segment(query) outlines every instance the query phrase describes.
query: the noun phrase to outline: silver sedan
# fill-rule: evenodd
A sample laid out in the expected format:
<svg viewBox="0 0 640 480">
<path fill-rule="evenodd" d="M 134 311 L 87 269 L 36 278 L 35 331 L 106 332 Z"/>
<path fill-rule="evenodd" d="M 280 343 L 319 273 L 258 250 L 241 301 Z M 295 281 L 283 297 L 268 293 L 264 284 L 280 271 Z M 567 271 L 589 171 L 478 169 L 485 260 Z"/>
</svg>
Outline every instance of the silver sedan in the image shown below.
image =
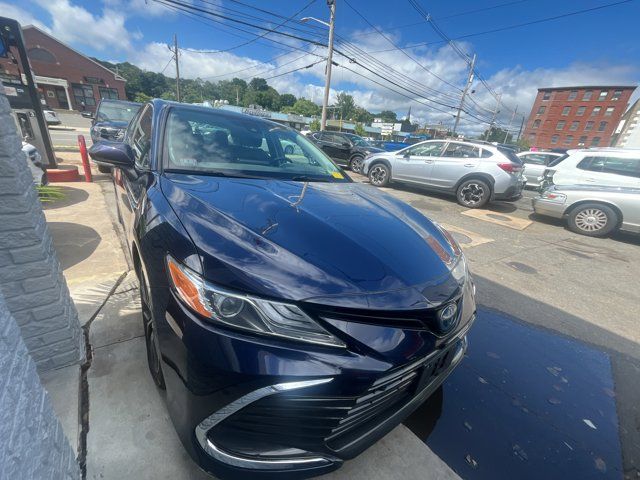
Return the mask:
<svg viewBox="0 0 640 480">
<path fill-rule="evenodd" d="M 566 219 L 569 228 L 577 233 L 589 236 L 604 236 L 617 229 L 636 233 L 640 233 L 640 189 L 634 188 L 579 185 L 569 186 L 552 186 L 546 189 L 537 197 L 532 200 L 535 213 L 540 215 Z"/>
</svg>

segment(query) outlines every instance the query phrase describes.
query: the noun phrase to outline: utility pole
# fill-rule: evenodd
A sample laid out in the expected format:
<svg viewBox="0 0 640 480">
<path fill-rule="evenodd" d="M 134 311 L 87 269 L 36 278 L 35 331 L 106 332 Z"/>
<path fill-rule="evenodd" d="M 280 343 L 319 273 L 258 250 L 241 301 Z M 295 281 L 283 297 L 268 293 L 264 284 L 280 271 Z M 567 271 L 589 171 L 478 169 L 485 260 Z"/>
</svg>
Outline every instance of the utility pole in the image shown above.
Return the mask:
<svg viewBox="0 0 640 480">
<path fill-rule="evenodd" d="M 236 86 L 236 105 L 239 106 L 239 88 L 240 87 Z"/>
<path fill-rule="evenodd" d="M 176 99 L 179 103 L 181 100 L 180 87 L 180 83 L 179 60 L 179 52 L 178 47 L 177 36 L 178 35 L 174 34 L 174 55 L 176 70 Z"/>
<path fill-rule="evenodd" d="M 509 132 L 509 130 L 513 121 L 515 118 L 517 112 L 518 106 L 516 105 L 515 109 L 513 112 L 508 124 L 505 135 L 504 142 L 502 143 L 507 143 Z"/>
<path fill-rule="evenodd" d="M 476 60 L 476 54 L 474 54 L 471 61 L 470 66 L 468 79 L 462 94 L 460 104 L 456 116 L 452 134 L 455 138 L 457 128 L 459 123 L 461 112 L 463 108 L 466 95 L 473 82 L 474 76 L 474 68 Z"/>
<path fill-rule="evenodd" d="M 325 84 L 321 121 L 321 131 L 326 130 L 327 110 L 329 100 L 331 76 L 333 49 L 334 35 L 335 15 L 336 7 L 335 0 L 327 0 L 327 3 L 330 9 L 329 35 L 328 44 L 328 48 Z"/>
<path fill-rule="evenodd" d="M 499 107 L 500 109 L 501 98 L 502 94 L 500 93 L 496 95 L 496 97 L 497 103 L 492 115 L 492 118 L 487 135 L 486 139 L 484 140 L 488 140 L 489 136 L 490 136 L 495 123 L 497 118 L 498 113 L 500 112 Z"/>
</svg>

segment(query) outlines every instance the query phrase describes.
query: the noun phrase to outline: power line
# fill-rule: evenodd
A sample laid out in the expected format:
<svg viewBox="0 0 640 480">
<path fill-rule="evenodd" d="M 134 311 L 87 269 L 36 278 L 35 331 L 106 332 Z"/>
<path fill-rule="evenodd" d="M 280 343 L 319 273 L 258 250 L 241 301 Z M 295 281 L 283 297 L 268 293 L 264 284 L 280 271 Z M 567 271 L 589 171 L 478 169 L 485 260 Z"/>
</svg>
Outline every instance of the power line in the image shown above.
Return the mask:
<svg viewBox="0 0 640 480">
<path fill-rule="evenodd" d="M 463 35 L 455 37 L 451 40 L 459 40 L 472 37 L 514 29 L 545 22 L 557 20 L 563 18 L 577 15 L 632 2 L 633 0 L 623 0 L 616 2 L 602 5 L 595 7 L 575 11 L 531 21 L 497 28 Z M 423 42 L 401 47 L 404 49 L 412 49 L 417 47 L 434 45 L 444 43 L 444 41 L 436 41 L 434 42 Z M 381 50 L 371 51 L 367 53 L 379 53 L 396 50 L 394 49 L 383 49 Z"/>
<path fill-rule="evenodd" d="M 264 80 L 267 80 L 279 77 L 293 73 L 301 70 L 308 69 L 316 65 L 325 61 L 326 60 L 319 60 L 308 65 L 294 69 L 275 75 L 267 77 L 263 77 Z"/>
</svg>

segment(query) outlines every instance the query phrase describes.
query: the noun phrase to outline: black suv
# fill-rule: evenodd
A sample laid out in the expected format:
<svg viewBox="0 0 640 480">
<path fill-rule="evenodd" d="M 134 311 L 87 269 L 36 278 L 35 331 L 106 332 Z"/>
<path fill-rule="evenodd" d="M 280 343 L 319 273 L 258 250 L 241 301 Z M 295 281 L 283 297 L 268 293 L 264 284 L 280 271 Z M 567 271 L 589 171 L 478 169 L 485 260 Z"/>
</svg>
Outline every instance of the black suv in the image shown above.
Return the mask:
<svg viewBox="0 0 640 480">
<path fill-rule="evenodd" d="M 337 163 L 342 166 L 347 166 L 353 171 L 357 173 L 361 173 L 364 159 L 367 155 L 383 152 L 385 150 L 375 147 L 358 135 L 337 132 L 323 131 L 311 134 L 310 138 L 330 157 Z"/>
<path fill-rule="evenodd" d="M 122 141 L 126 130 L 131 120 L 139 110 L 142 104 L 128 101 L 108 99 L 102 99 L 92 120 L 92 125 L 90 131 L 92 142 L 96 143 L 102 140 Z M 97 163 L 100 172 L 106 173 L 112 169 L 108 166 Z"/>
</svg>

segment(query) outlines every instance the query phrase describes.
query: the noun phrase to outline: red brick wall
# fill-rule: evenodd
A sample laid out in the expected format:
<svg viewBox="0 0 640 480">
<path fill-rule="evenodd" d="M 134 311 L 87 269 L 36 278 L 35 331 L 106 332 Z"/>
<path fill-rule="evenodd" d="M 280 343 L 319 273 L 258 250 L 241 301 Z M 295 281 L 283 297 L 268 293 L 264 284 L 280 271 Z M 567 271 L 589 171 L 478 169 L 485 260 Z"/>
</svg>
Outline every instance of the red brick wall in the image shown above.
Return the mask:
<svg viewBox="0 0 640 480">
<path fill-rule="evenodd" d="M 564 88 L 549 90 L 539 90 L 524 130 L 524 138 L 534 147 L 547 149 L 556 148 L 583 148 L 593 146 L 593 140 L 596 136 L 600 138 L 598 146 L 605 147 L 609 146 L 612 134 L 617 127 L 621 117 L 626 110 L 635 87 L 613 87 Z M 590 100 L 583 100 L 584 94 L 589 90 L 593 92 Z M 608 107 L 615 107 L 612 115 L 606 117 L 605 112 Z M 593 128 L 589 131 L 584 130 L 588 121 L 593 121 Z M 618 100 L 612 100 L 614 91 L 622 91 Z M 592 117 L 593 107 L 601 107 L 600 113 Z M 557 130 L 558 121 L 566 121 L 565 126 L 561 130 Z M 600 91 L 607 91 L 607 96 L 603 100 L 599 100 Z M 571 91 L 578 91 L 575 100 L 569 100 Z M 607 122 L 605 131 L 598 131 L 601 122 Z M 571 107 L 568 115 L 562 115 L 564 107 Z M 578 115 L 578 107 L 586 107 L 583 115 Z M 577 130 L 571 130 L 572 122 L 579 122 Z M 543 100 L 545 92 L 552 94 L 548 100 Z M 546 107 L 544 113 L 537 114 L 541 106 Z M 582 136 L 586 137 L 585 145 L 581 145 L 580 141 Z M 539 119 L 539 126 L 534 129 L 534 123 Z M 568 135 L 574 136 L 572 140 L 568 143 Z M 554 135 L 558 135 L 556 144 L 553 141 Z"/>
<path fill-rule="evenodd" d="M 23 30 L 27 50 L 34 48 L 42 48 L 52 54 L 55 59 L 55 63 L 45 62 L 30 58 L 32 68 L 36 75 L 64 79 L 69 82 L 69 95 L 74 109 L 81 110 L 81 106 L 77 104 L 73 94 L 72 84 L 80 84 L 92 87 L 95 105 L 90 105 L 86 102 L 86 109 L 94 111 L 101 97 L 99 87 L 117 89 L 119 99 L 126 99 L 125 88 L 125 81 L 116 79 L 116 75 L 87 58 L 53 39 L 47 35 L 34 28 L 28 28 Z M 47 91 L 54 91 L 54 86 L 44 85 L 39 85 L 49 106 L 56 108 L 60 107 L 56 97 L 47 96 Z M 3 70 L 13 75 L 18 74 L 15 66 L 5 59 L 0 59 L 0 64 Z M 88 83 L 85 77 L 93 77 L 102 81 L 98 84 Z"/>
</svg>

